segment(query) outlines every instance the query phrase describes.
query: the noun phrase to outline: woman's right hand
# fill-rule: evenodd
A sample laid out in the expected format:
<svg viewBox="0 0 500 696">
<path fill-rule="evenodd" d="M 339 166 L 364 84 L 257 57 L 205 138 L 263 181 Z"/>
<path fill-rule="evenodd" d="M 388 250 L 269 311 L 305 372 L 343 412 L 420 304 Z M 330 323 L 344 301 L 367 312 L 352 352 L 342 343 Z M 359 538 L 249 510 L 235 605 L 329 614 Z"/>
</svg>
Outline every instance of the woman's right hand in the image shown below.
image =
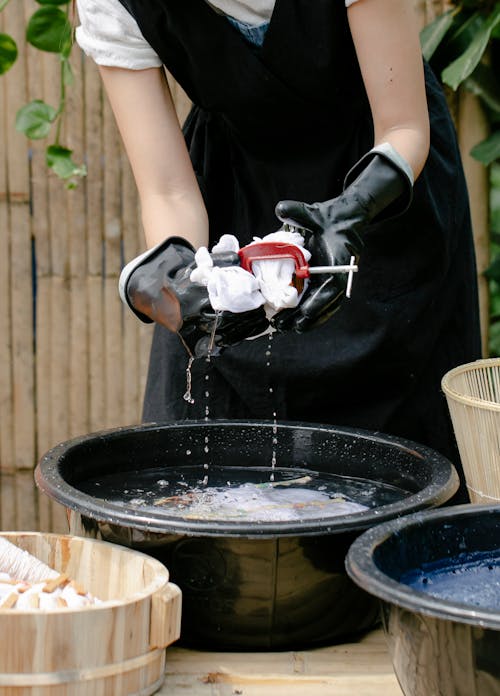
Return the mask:
<svg viewBox="0 0 500 696">
<path fill-rule="evenodd" d="M 210 303 L 206 286 L 191 282 L 190 275 L 196 265 L 194 248 L 182 237 L 171 237 L 127 264 L 120 275 L 119 288 L 121 299 L 141 321 L 159 323 L 169 330 L 178 334 L 191 352 L 198 355 L 207 354 L 209 350 L 224 348 L 261 333 L 269 327 L 263 308 L 237 314 L 229 312 L 215 313 Z M 238 255 L 232 252 L 212 254 L 213 265 L 222 266 L 240 265 Z M 210 338 L 214 336 L 214 345 L 210 347 Z"/>
</svg>

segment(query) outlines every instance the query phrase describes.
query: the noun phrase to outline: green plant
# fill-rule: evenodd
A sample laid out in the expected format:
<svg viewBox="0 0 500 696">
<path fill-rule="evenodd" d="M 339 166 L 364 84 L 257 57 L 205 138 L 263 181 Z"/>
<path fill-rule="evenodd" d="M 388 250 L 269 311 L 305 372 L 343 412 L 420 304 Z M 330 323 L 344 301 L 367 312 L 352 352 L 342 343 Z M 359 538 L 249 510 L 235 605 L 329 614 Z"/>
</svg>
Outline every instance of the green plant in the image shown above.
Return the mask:
<svg viewBox="0 0 500 696">
<path fill-rule="evenodd" d="M 422 30 L 421 42 L 424 55 L 445 85 L 454 90 L 462 87 L 476 95 L 482 103 L 489 122 L 489 134 L 487 138 L 473 147 L 470 154 L 489 168 L 491 189 L 490 203 L 491 213 L 491 263 L 485 274 L 489 281 L 490 293 L 490 319 L 489 348 L 491 356 L 500 356 L 500 83 L 498 79 L 500 63 L 500 3 L 489 0 L 456 0 L 451 8 Z"/>
<path fill-rule="evenodd" d="M 59 104 L 54 107 L 40 99 L 36 99 L 20 108 L 16 116 L 16 129 L 32 140 L 46 138 L 54 131 L 54 140 L 46 149 L 46 160 L 48 167 L 54 171 L 57 176 L 64 180 L 68 188 L 75 187 L 78 179 L 86 175 L 86 167 L 73 162 L 73 151 L 61 144 L 61 133 L 66 102 L 66 91 L 73 81 L 73 76 L 69 58 L 73 45 L 71 24 L 69 17 L 70 0 L 36 0 L 41 7 L 32 14 L 27 23 L 26 30 L 26 41 L 36 49 L 56 54 L 60 62 L 60 87 Z M 18 54 L 17 46 L 13 36 L 0 32 L 0 74 L 7 72 L 16 61 Z M 0 12 L 5 9 L 10 0 L 0 0 Z"/>
<path fill-rule="evenodd" d="M 492 262 L 487 272 L 490 283 L 491 295 L 490 321 L 491 325 L 490 330 L 490 352 L 492 356 L 500 357 L 500 164 L 495 163 L 492 167 L 491 174 L 491 182 L 492 180 L 490 206 L 491 204 L 491 234 Z"/>
</svg>

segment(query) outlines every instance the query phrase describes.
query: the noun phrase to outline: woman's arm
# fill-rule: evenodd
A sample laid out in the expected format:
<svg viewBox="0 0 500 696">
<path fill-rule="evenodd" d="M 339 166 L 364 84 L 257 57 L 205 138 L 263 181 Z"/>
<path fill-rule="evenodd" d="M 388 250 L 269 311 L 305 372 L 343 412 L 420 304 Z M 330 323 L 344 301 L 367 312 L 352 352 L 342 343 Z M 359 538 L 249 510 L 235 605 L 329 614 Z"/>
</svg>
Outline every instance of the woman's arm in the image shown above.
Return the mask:
<svg viewBox="0 0 500 696">
<path fill-rule="evenodd" d="M 359 0 L 348 8 L 348 17 L 352 36 L 371 108 L 375 132 L 375 145 L 388 142 L 403 156 L 413 169 L 415 178 L 420 174 L 429 151 L 429 121 L 417 20 L 411 0 Z"/>
<path fill-rule="evenodd" d="M 105 89 L 111 104 L 132 169 L 139 193 L 147 246 L 151 247 L 170 236 L 181 236 L 197 247 L 208 244 L 208 220 L 206 211 L 177 117 L 163 67 L 140 70 L 130 70 L 122 68 L 99 66 Z"/>
</svg>

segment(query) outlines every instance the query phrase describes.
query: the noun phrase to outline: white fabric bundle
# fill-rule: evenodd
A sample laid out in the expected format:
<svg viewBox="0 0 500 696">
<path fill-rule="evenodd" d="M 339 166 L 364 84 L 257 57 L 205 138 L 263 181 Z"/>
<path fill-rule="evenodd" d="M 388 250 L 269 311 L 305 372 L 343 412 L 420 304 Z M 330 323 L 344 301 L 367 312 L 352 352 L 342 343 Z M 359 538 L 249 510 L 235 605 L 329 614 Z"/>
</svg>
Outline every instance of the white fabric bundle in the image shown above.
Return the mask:
<svg viewBox="0 0 500 696">
<path fill-rule="evenodd" d="M 76 608 L 102 602 L 80 588 L 65 575 L 59 573 L 28 552 L 18 547 L 4 538 L 0 536 L 0 609 L 10 608 L 21 609 L 55 609 L 64 607 Z"/>
<path fill-rule="evenodd" d="M 65 608 L 76 609 L 92 605 L 101 604 L 102 602 L 88 593 L 84 593 L 73 583 L 61 577 L 61 583 L 53 589 L 48 582 L 39 582 L 32 584 L 16 579 L 8 573 L 0 573 L 0 610 L 5 608 L 22 610 L 27 609 L 33 609 L 48 610 Z"/>
<path fill-rule="evenodd" d="M 255 309 L 260 306 L 264 306 L 267 317 L 270 318 L 281 309 L 298 306 L 301 295 L 291 283 L 295 269 L 294 259 L 267 259 L 254 261 L 252 267 L 253 274 L 239 266 L 220 267 L 214 266 L 207 248 L 202 246 L 196 253 L 195 258 L 198 267 L 190 274 L 191 281 L 206 286 L 212 306 L 215 310 L 239 313 Z M 302 252 L 307 262 L 310 258 L 310 252 L 303 247 L 303 238 L 299 233 L 280 230 L 260 238 L 254 237 L 254 241 L 249 245 L 265 242 L 278 242 L 296 245 Z M 238 252 L 240 247 L 237 238 L 232 235 L 223 235 L 217 244 L 212 248 L 212 252 Z"/>
</svg>

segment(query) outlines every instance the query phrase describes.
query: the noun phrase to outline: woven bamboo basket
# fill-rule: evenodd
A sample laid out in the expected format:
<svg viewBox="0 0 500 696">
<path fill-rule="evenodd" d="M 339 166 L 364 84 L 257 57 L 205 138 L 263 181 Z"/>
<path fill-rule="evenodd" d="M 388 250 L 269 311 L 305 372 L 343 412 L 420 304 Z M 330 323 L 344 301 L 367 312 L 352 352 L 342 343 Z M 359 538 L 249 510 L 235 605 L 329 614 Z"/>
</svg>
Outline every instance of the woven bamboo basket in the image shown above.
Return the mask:
<svg viewBox="0 0 500 696">
<path fill-rule="evenodd" d="M 481 360 L 459 366 L 446 373 L 442 380 L 442 387 L 446 396 L 463 467 L 470 498 L 473 503 L 500 503 L 500 359 L 493 358 Z"/>
<path fill-rule="evenodd" d="M 0 696 L 141 696 L 151 694 L 159 689 L 164 679 L 166 647 L 180 636 L 181 594 L 179 588 L 170 582 L 167 569 L 158 561 L 144 554 L 104 542 L 67 535 L 15 532 L 0 534 L 56 570 L 69 576 L 97 598 L 104 600 L 103 604 L 78 609 L 34 610 L 1 609 L 0 614 L 2 644 L 0 650 Z"/>
</svg>

